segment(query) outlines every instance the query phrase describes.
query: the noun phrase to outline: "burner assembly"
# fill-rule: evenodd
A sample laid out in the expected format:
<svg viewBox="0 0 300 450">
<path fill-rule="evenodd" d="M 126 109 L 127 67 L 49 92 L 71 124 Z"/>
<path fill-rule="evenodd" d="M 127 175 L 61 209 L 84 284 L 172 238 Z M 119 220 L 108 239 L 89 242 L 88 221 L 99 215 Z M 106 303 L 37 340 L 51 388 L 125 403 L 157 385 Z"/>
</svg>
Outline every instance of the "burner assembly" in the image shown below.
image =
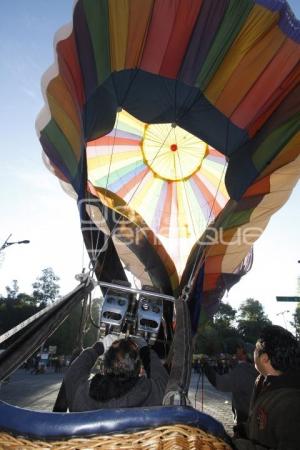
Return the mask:
<svg viewBox="0 0 300 450">
<path fill-rule="evenodd" d="M 149 344 L 153 345 L 156 341 L 163 318 L 163 300 L 174 301 L 173 297 L 162 294 L 158 289 L 153 286 L 144 285 L 141 290 L 131 288 L 130 283 L 121 281 L 115 281 L 112 283 L 99 283 L 101 287 L 107 288 L 100 314 L 99 324 L 100 332 L 100 338 L 110 333 L 119 335 L 121 338 L 125 336 L 139 336 L 144 338 Z"/>
</svg>

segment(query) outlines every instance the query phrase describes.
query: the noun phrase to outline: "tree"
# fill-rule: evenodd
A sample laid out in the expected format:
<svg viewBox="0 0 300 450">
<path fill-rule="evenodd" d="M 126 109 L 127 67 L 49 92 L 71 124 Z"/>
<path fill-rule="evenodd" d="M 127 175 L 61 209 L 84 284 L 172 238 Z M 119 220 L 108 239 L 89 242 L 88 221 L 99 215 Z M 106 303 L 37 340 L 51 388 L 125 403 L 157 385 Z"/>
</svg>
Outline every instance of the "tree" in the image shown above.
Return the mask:
<svg viewBox="0 0 300 450">
<path fill-rule="evenodd" d="M 236 348 L 236 344 L 241 341 L 242 337 L 235 325 L 237 311 L 229 304 L 221 302 L 219 306 L 218 312 L 215 314 L 213 322 L 214 323 L 214 327 L 217 332 L 219 340 L 222 342 L 222 351 L 228 353 L 234 353 Z"/>
<path fill-rule="evenodd" d="M 72 310 L 70 314 L 64 321 L 58 329 L 49 337 L 45 343 L 45 347 L 52 346 L 57 346 L 57 354 L 61 354 L 70 355 L 75 347 L 78 335 L 81 315 L 82 305 L 78 303 Z"/>
<path fill-rule="evenodd" d="M 214 325 L 218 328 L 223 329 L 227 329 L 232 327 L 234 323 L 237 311 L 229 304 L 221 302 L 219 306 L 218 312 L 215 314 L 214 319 Z"/>
<path fill-rule="evenodd" d="M 82 309 L 82 302 L 74 307 L 70 315 L 47 341 L 44 346 L 54 345 L 57 346 L 57 350 L 58 354 L 68 354 L 70 355 L 76 346 L 78 341 Z M 98 330 L 99 329 L 90 324 L 89 328 L 84 336 L 83 345 L 85 347 L 93 345 L 97 339 Z M 94 323 L 98 324 L 101 299 L 94 299 L 92 305 L 92 315 Z M 87 325 L 89 325 L 90 319 L 88 316 Z"/>
<path fill-rule="evenodd" d="M 259 301 L 252 298 L 248 298 L 245 302 L 242 303 L 239 309 L 238 328 L 239 331 L 243 337 L 247 342 L 255 343 L 261 331 L 266 325 L 270 325 L 271 321 L 266 317 L 263 306 Z"/>
<path fill-rule="evenodd" d="M 256 342 L 262 328 L 271 324 L 264 311 L 263 305 L 257 300 L 248 297 L 241 305 L 237 311 L 229 304 L 221 302 L 217 311 L 212 319 L 201 320 L 201 315 L 197 334 L 194 339 L 195 352 L 211 354 L 221 352 L 230 353 L 234 353 L 237 345 L 242 341 L 252 344 Z"/>
<path fill-rule="evenodd" d="M 222 341 L 221 341 L 217 331 L 213 326 L 212 322 L 207 322 L 205 325 L 201 327 L 201 332 L 199 329 L 197 334 L 194 339 L 194 352 L 199 354 L 200 353 L 210 355 L 220 353 L 223 349 L 222 345 Z"/>
<path fill-rule="evenodd" d="M 52 268 L 49 267 L 42 270 L 42 275 L 37 278 L 36 282 L 33 283 L 33 291 L 32 296 L 35 298 L 36 302 L 45 307 L 49 302 L 54 302 L 58 295 L 60 286 L 55 282 L 59 280 L 59 277 L 55 275 Z"/>
<path fill-rule="evenodd" d="M 291 324 L 295 329 L 295 333 L 298 340 L 300 337 L 300 303 L 298 303 L 296 307 L 296 309 L 293 315 L 293 320 L 291 323 Z"/>
<path fill-rule="evenodd" d="M 212 319 L 208 319 L 201 316 L 197 334 L 194 339 L 194 351 L 197 353 L 213 354 L 223 352 L 230 352 L 233 347 L 232 342 L 237 342 L 242 339 L 234 325 L 236 314 L 236 310 L 229 304 L 221 302 L 217 311 Z"/>
<path fill-rule="evenodd" d="M 263 306 L 259 301 L 252 298 L 247 298 L 241 305 L 239 309 L 239 313 L 240 319 L 244 320 L 253 321 L 268 321 L 268 319 L 265 314 Z"/>
<path fill-rule="evenodd" d="M 4 333 L 25 320 L 29 317 L 36 313 L 38 310 L 34 303 L 34 299 L 28 295 L 24 293 L 20 293 L 13 301 L 8 297 L 2 300 L 0 304 L 0 334 Z"/>
<path fill-rule="evenodd" d="M 19 293 L 17 296 L 17 303 L 26 305 L 37 306 L 36 303 L 37 303 L 36 299 L 32 296 L 29 295 L 25 293 Z"/>
<path fill-rule="evenodd" d="M 19 290 L 18 282 L 17 280 L 13 280 L 12 283 L 12 287 L 8 286 L 6 286 L 7 295 L 7 299 L 10 300 L 16 300 Z"/>
</svg>

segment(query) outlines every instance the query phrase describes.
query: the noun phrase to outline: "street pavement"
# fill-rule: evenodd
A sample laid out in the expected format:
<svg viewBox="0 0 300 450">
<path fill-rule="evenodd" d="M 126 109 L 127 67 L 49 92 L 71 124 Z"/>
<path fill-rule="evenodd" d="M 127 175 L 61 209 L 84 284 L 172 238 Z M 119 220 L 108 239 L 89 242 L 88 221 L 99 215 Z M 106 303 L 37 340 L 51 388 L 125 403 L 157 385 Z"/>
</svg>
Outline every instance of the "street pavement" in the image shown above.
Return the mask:
<svg viewBox="0 0 300 450">
<path fill-rule="evenodd" d="M 222 423 L 226 431 L 230 435 L 232 435 L 233 419 L 231 405 L 231 394 L 218 391 L 210 384 L 206 377 L 198 374 L 193 374 L 191 380 L 189 394 L 189 398 L 193 407 L 210 415 Z"/>
<path fill-rule="evenodd" d="M 63 375 L 54 372 L 50 369 L 44 374 L 33 374 L 23 369 L 19 369 L 12 375 L 7 383 L 3 383 L 0 388 L 0 399 L 8 403 L 25 408 L 36 410 L 46 410 L 51 411 L 55 401 L 61 382 Z M 230 434 L 232 433 L 231 395 L 223 392 L 219 392 L 209 383 L 205 377 L 202 380 L 202 375 L 196 374 L 192 374 L 189 396 L 192 406 L 212 416 L 223 424 L 226 431 Z"/>
</svg>

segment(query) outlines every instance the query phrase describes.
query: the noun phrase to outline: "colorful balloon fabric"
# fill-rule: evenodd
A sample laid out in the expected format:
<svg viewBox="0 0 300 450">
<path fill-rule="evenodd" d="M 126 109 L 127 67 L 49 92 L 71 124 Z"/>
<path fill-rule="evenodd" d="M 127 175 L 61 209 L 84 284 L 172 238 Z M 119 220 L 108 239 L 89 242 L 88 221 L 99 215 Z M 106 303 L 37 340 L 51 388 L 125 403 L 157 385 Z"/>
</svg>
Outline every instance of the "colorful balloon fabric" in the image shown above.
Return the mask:
<svg viewBox="0 0 300 450">
<path fill-rule="evenodd" d="M 78 0 L 74 8 L 73 23 L 58 32 L 56 38 L 57 63 L 43 76 L 46 104 L 37 121 L 37 128 L 47 164 L 60 180 L 77 196 L 82 217 L 88 218 L 99 231 L 103 243 L 111 236 L 109 251 L 121 259 L 124 266 L 145 283 L 157 285 L 167 293 L 177 293 L 185 284 L 190 283 L 193 295 L 191 310 L 192 316 L 197 319 L 201 307 L 211 314 L 224 292 L 250 267 L 248 256 L 254 242 L 262 233 L 271 217 L 287 200 L 300 175 L 300 25 L 285 0 Z M 97 255 L 99 264 L 105 266 L 103 252 Z"/>
<path fill-rule="evenodd" d="M 225 168 L 227 164 L 224 156 L 204 142 L 179 127 L 169 124 L 144 124 L 126 112 L 118 112 L 114 129 L 108 134 L 87 144 L 87 160 L 89 180 L 94 187 L 112 192 L 125 201 L 126 205 L 143 217 L 148 226 L 162 243 L 174 262 L 180 275 L 183 271 L 192 246 L 208 225 L 225 206 L 228 200 L 228 196 L 224 183 Z M 116 200 L 114 206 L 117 210 L 119 205 Z"/>
</svg>

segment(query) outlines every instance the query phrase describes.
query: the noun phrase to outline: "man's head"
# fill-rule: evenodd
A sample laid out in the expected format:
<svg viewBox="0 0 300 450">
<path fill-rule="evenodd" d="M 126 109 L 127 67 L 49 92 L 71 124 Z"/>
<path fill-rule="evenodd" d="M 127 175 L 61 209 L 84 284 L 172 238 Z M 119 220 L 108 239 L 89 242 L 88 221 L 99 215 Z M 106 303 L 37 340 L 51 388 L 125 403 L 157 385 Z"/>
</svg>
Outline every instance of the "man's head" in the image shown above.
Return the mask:
<svg viewBox="0 0 300 450">
<path fill-rule="evenodd" d="M 234 355 L 237 361 L 251 361 L 251 357 L 249 355 L 249 351 L 245 342 L 241 340 L 237 341 L 233 347 L 233 349 Z"/>
<path fill-rule="evenodd" d="M 118 398 L 124 395 L 132 389 L 137 382 L 141 366 L 141 362 L 139 354 L 139 349 L 135 343 L 129 339 L 121 339 L 113 342 L 104 355 L 104 377 L 99 372 L 91 379 L 89 393 L 92 398 L 98 401 L 105 402 L 113 398 Z"/>
<path fill-rule="evenodd" d="M 299 346 L 297 341 L 291 333 L 282 327 L 275 325 L 264 327 L 256 344 L 254 352 L 254 360 L 256 368 L 263 376 L 272 375 L 279 375 L 285 372 L 289 369 L 296 368 L 298 365 Z"/>
<path fill-rule="evenodd" d="M 141 367 L 141 360 L 139 354 L 139 350 L 136 344 L 132 340 L 128 339 L 122 339 L 114 342 L 111 346 L 106 352 L 104 358 L 104 372 L 105 374 L 128 379 L 129 378 L 134 378 L 138 377 Z"/>
<path fill-rule="evenodd" d="M 238 344 L 236 348 L 235 354 L 238 361 L 247 361 L 247 353 L 245 348 L 243 344 Z"/>
</svg>

